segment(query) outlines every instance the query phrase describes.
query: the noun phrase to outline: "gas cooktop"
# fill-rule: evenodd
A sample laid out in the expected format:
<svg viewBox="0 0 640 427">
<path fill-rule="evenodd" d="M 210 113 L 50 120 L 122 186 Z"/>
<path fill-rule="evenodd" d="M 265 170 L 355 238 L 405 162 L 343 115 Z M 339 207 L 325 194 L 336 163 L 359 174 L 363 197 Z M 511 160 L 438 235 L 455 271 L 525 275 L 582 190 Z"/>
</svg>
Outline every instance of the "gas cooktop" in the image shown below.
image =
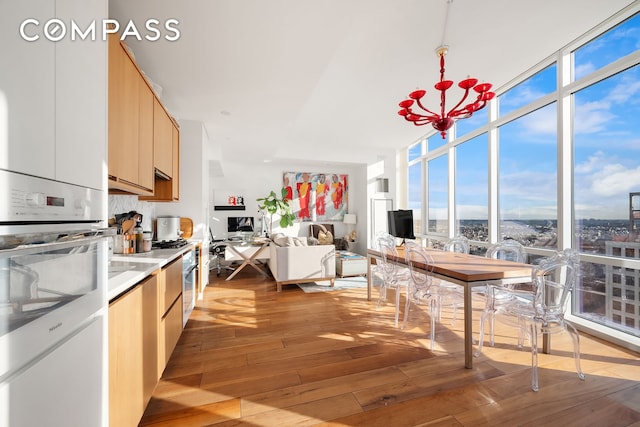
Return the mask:
<svg viewBox="0 0 640 427">
<path fill-rule="evenodd" d="M 188 243 L 185 239 L 181 238 L 179 238 L 179 239 L 171 241 L 158 241 L 152 242 L 152 248 L 157 249 L 164 249 L 179 248 L 184 246 L 188 244 Z"/>
</svg>

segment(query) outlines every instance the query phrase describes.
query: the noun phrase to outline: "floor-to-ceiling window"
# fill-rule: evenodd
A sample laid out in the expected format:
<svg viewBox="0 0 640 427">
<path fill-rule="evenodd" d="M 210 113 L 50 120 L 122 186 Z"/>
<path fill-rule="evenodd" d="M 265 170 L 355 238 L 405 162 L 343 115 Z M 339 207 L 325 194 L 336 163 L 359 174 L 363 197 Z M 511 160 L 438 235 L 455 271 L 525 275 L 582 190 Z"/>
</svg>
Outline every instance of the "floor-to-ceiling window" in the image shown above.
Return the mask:
<svg viewBox="0 0 640 427">
<path fill-rule="evenodd" d="M 443 141 L 438 133 L 429 133 L 421 155 L 410 162 L 410 181 L 422 189 L 420 201 L 412 200 L 412 207 L 419 210 L 428 221 L 424 230 L 429 242 L 442 241 L 454 234 L 464 234 L 480 247 L 512 237 L 526 245 L 530 260 L 570 246 L 580 251 L 581 261 L 579 284 L 573 294 L 572 321 L 640 347 L 640 166 L 640 15 L 616 17 L 604 28 L 560 50 L 507 87 L 501 88 L 489 107 L 456 124 L 449 139 Z"/>
<path fill-rule="evenodd" d="M 640 65 L 630 57 L 640 49 L 640 14 L 626 21 L 574 51 L 573 55 L 574 85 L 578 86 L 572 97 L 574 116 L 572 137 L 574 152 L 573 178 L 575 247 L 588 257 L 582 262 L 581 282 L 575 295 L 573 314 L 625 333 L 640 337 L 640 231 L 634 221 L 632 210 L 633 194 L 640 191 L 640 102 L 637 98 L 640 93 Z"/>
<path fill-rule="evenodd" d="M 488 198 L 488 134 L 484 133 L 455 147 L 456 148 L 455 201 L 455 234 L 464 236 L 473 241 L 487 242 L 489 238 L 488 229 L 489 229 Z"/>
<path fill-rule="evenodd" d="M 422 225 L 423 218 L 422 211 L 423 189 L 422 184 L 423 180 L 422 175 L 422 161 L 424 142 L 420 141 L 409 148 L 408 153 L 408 174 L 407 178 L 408 186 L 408 208 L 413 210 L 414 232 L 419 235 L 424 233 Z"/>
<path fill-rule="evenodd" d="M 448 206 L 449 202 L 448 193 L 448 156 L 445 154 L 428 161 L 427 168 L 427 198 L 429 202 L 427 211 L 428 217 L 428 223 L 427 232 L 443 236 L 447 236 L 449 224 L 448 219 Z"/>
<path fill-rule="evenodd" d="M 518 241 L 526 246 L 534 246 L 554 249 L 558 248 L 557 235 L 557 139 L 556 103 L 552 103 L 509 122 L 499 128 L 499 158 L 498 169 L 499 179 L 498 183 L 499 205 L 499 240 L 510 238 Z"/>
</svg>

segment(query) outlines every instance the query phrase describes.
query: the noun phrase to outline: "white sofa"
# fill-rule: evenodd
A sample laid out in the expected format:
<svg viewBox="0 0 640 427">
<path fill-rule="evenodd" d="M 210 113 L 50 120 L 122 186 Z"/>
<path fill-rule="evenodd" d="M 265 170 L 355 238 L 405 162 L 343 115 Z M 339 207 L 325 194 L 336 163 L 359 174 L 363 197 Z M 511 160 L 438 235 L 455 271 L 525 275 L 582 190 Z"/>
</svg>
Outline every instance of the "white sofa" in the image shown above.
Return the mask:
<svg viewBox="0 0 640 427">
<path fill-rule="evenodd" d="M 271 241 L 269 251 L 270 249 L 269 267 L 277 284 L 277 291 L 281 292 L 283 284 L 301 283 L 319 281 L 330 281 L 332 286 L 334 285 L 335 275 L 335 247 L 331 245 L 301 246 L 279 246 Z"/>
</svg>

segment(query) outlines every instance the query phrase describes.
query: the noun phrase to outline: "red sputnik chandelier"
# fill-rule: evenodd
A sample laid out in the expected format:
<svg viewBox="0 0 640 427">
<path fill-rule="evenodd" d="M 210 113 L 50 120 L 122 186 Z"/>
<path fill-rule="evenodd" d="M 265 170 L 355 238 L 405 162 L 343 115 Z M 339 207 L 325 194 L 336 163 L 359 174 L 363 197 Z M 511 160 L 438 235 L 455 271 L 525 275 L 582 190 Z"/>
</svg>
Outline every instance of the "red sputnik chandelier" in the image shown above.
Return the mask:
<svg viewBox="0 0 640 427">
<path fill-rule="evenodd" d="M 436 113 L 425 107 L 421 100 L 426 94 L 426 90 L 416 90 L 410 93 L 406 99 L 399 103 L 400 109 L 397 113 L 417 126 L 430 124 L 441 133 L 443 140 L 446 136 L 446 131 L 452 127 L 455 120 L 469 118 L 475 112 L 485 107 L 487 102 L 495 97 L 495 93 L 490 91 L 492 85 L 488 83 L 477 84 L 478 80 L 474 78 L 468 78 L 459 82 L 458 86 L 465 91 L 460 101 L 454 107 L 447 111 L 446 106 L 446 91 L 452 87 L 455 82 L 444 79 L 445 67 L 445 62 L 444 58 L 448 50 L 447 47 L 441 46 L 436 52 L 440 58 L 440 81 L 434 85 L 435 89 L 440 92 L 440 112 Z M 474 102 L 462 106 L 469 96 L 471 88 L 478 94 Z M 414 104 L 422 110 L 418 112 L 413 109 Z"/>
<path fill-rule="evenodd" d="M 446 139 L 446 131 L 451 128 L 456 120 L 468 118 L 475 112 L 485 107 L 487 102 L 495 97 L 495 93 L 490 91 L 492 85 L 488 83 L 482 83 L 478 84 L 478 80 L 474 78 L 468 78 L 459 82 L 458 86 L 465 91 L 458 103 L 452 109 L 446 110 L 446 92 L 453 86 L 454 82 L 450 80 L 445 80 L 445 57 L 449 48 L 443 44 L 435 50 L 440 59 L 440 81 L 433 86 L 440 92 L 440 113 L 429 110 L 421 101 L 427 92 L 423 90 L 416 90 L 410 93 L 406 99 L 399 103 L 400 109 L 397 113 L 417 126 L 430 124 L 441 133 L 443 139 Z M 477 94 L 475 101 L 464 105 L 472 88 Z M 453 0 L 447 0 L 447 15 L 445 19 L 445 30 L 443 30 L 443 40 L 450 6 Z M 418 107 L 420 111 L 412 109 L 414 105 Z"/>
</svg>

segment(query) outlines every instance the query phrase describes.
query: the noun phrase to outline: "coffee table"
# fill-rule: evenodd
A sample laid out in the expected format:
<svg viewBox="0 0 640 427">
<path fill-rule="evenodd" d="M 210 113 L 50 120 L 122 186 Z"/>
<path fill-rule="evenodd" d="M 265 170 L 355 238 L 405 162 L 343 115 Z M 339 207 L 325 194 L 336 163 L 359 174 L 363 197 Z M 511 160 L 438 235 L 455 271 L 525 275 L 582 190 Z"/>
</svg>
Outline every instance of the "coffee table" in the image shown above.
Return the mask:
<svg viewBox="0 0 640 427">
<path fill-rule="evenodd" d="M 367 275 L 367 258 L 358 254 L 348 251 L 336 251 L 336 275 L 341 277 Z"/>
</svg>

